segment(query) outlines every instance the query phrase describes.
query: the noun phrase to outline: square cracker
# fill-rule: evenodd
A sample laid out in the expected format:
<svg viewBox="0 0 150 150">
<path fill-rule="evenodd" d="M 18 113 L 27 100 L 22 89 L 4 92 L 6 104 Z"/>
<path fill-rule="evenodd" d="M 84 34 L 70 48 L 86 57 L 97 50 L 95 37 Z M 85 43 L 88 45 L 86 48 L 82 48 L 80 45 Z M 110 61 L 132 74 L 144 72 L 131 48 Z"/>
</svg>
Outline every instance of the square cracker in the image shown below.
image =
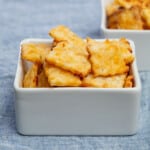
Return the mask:
<svg viewBox="0 0 150 150">
<path fill-rule="evenodd" d="M 26 88 L 33 88 L 37 87 L 38 72 L 38 65 L 37 64 L 33 64 L 29 70 L 27 72 L 24 77 L 23 82 L 23 87 Z"/>
<path fill-rule="evenodd" d="M 81 49 L 78 47 L 75 46 L 77 45 L 70 44 L 67 42 L 59 42 L 53 49 L 53 50 L 49 52 L 49 53 L 46 57 L 46 61 L 50 64 L 58 67 L 67 71 L 69 71 L 73 73 L 74 74 L 78 75 L 82 77 L 86 76 L 91 70 L 91 65 L 88 59 L 83 55 L 75 51 L 75 49 Z"/>
<path fill-rule="evenodd" d="M 51 49 L 51 44 L 37 43 L 25 43 L 27 44 L 22 44 L 21 49 L 21 55 L 22 59 L 30 61 L 34 63 L 42 64 L 44 62 L 45 58 L 45 57 L 47 54 Z"/>
<path fill-rule="evenodd" d="M 134 79 L 133 75 L 128 75 L 125 81 L 124 87 L 127 88 L 132 88 L 134 85 Z"/>
<path fill-rule="evenodd" d="M 120 39 L 119 41 L 115 40 L 107 40 L 100 42 L 88 38 L 87 40 L 88 50 L 90 54 L 90 61 L 92 65 L 92 71 L 95 77 L 96 76 L 110 76 L 114 75 L 121 74 L 125 73 L 129 71 L 129 64 L 131 64 L 133 62 L 134 58 L 133 54 L 131 53 L 131 49 L 129 43 L 124 39 Z"/>
<path fill-rule="evenodd" d="M 83 79 L 83 81 L 82 85 L 86 87 L 90 87 L 105 88 L 123 88 L 125 82 L 126 76 L 126 74 L 116 75 L 115 76 L 103 77 L 101 76 L 95 77 L 91 74 L 89 75 Z"/>
<path fill-rule="evenodd" d="M 79 77 L 72 74 L 72 73 L 61 69 L 50 65 L 46 63 L 44 65 L 45 72 L 48 78 L 48 81 L 51 86 L 62 87 L 74 87 L 79 86 L 81 85 L 81 81 Z"/>
<path fill-rule="evenodd" d="M 41 71 L 38 75 L 38 85 L 37 85 L 39 88 L 42 87 L 40 88 L 45 87 L 50 87 L 49 82 L 48 84 L 48 79 L 43 68 L 42 69 Z"/>
<path fill-rule="evenodd" d="M 86 42 L 81 38 L 74 33 L 68 28 L 62 25 L 60 25 L 50 30 L 49 35 L 53 37 L 56 42 L 60 42 L 65 41 L 71 44 L 76 45 L 76 47 L 79 47 L 73 50 L 77 51 L 79 53 L 81 53 L 86 56 L 88 56 L 89 55 L 86 49 Z"/>
</svg>

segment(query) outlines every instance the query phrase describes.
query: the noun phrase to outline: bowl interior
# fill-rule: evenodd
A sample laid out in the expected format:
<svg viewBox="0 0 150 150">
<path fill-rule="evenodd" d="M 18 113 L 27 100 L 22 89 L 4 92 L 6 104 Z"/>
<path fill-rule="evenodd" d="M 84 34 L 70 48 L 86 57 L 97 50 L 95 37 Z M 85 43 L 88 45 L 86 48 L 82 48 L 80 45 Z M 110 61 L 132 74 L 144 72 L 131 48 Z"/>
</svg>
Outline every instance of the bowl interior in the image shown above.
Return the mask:
<svg viewBox="0 0 150 150">
<path fill-rule="evenodd" d="M 21 59 L 21 45 L 27 43 L 43 43 L 47 44 L 52 43 L 52 40 L 46 39 L 25 39 L 27 40 L 23 40 L 20 45 L 20 53 L 18 61 L 17 72 L 16 70 L 16 75 L 15 79 L 14 84 L 15 89 L 20 89 L 24 90 L 28 89 L 29 90 L 28 88 L 22 88 L 22 82 L 24 74 L 31 65 L 32 64 L 28 62 Z M 134 87 L 129 89 L 131 90 L 135 88 L 140 88 L 140 81 L 138 72 L 136 62 L 136 57 L 135 59 L 131 66 L 130 75 L 131 73 L 134 77 Z M 89 89 L 93 89 L 106 90 L 119 90 L 119 89 L 122 90 L 126 90 L 130 88 L 117 88 L 117 89 L 115 88 L 88 88 Z M 54 88 L 57 89 L 75 89 L 86 90 L 88 89 L 86 88 L 78 87 L 67 88 L 63 88 L 59 87 L 61 88 Z M 135 55 L 135 49 L 134 44 L 131 40 L 127 40 L 129 41 L 133 51 L 134 57 Z M 106 39 L 95 39 L 98 41 L 103 41 Z M 30 89 L 34 90 L 32 89 L 37 90 L 42 89 L 40 88 L 32 88 Z M 50 89 L 48 88 L 41 88 L 44 89 Z"/>
</svg>

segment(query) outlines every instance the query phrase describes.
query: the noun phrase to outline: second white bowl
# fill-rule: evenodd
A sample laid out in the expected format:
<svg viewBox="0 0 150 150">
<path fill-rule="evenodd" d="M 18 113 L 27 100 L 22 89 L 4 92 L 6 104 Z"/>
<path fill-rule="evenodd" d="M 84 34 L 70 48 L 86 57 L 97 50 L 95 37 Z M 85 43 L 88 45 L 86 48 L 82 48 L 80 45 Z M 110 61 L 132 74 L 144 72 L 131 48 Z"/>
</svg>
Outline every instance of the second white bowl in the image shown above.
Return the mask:
<svg viewBox="0 0 150 150">
<path fill-rule="evenodd" d="M 142 71 L 146 71 L 150 70 L 150 57 L 149 59 L 150 53 L 150 30 L 132 30 L 114 29 L 108 29 L 107 26 L 107 19 L 106 10 L 106 6 L 114 0 L 101 0 L 101 8 L 102 12 L 101 23 L 101 28 L 104 34 L 105 38 L 117 38 L 124 37 L 133 40 L 135 44 L 136 49 L 137 65 L 139 70 Z"/>
</svg>

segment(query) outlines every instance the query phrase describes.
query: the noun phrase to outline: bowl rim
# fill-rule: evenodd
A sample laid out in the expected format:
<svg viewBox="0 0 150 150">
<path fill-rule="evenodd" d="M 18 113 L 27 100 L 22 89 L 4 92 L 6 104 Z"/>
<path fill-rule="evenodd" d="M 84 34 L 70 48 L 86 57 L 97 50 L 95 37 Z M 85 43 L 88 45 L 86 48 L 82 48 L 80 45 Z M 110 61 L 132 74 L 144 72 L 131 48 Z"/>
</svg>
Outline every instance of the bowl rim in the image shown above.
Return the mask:
<svg viewBox="0 0 150 150">
<path fill-rule="evenodd" d="M 133 61 L 131 68 L 132 66 L 132 71 L 136 85 L 135 83 L 135 87 L 129 88 L 103 88 L 89 87 L 85 88 L 81 87 L 66 87 L 48 88 L 24 88 L 19 86 L 19 82 L 22 82 L 19 80 L 21 80 L 20 76 L 22 67 L 21 50 L 21 45 L 25 43 L 51 43 L 52 41 L 52 39 L 48 39 L 34 38 L 28 38 L 23 40 L 20 43 L 20 47 L 18 61 L 17 68 L 14 81 L 14 89 L 17 91 L 23 92 L 24 91 L 28 92 L 39 91 L 58 91 L 94 91 L 101 92 L 99 91 L 106 92 L 123 92 L 136 91 L 140 91 L 141 89 L 141 83 L 140 79 L 136 62 L 135 49 L 134 42 L 131 40 L 127 39 L 129 42 L 132 48 L 133 55 L 135 56 L 134 63 Z M 107 39 L 105 39 L 93 39 L 97 41 L 103 41 Z M 118 40 L 118 38 L 111 38 L 108 40 Z M 50 90 L 51 89 L 53 90 Z"/>
<path fill-rule="evenodd" d="M 106 13 L 105 9 L 106 11 L 105 6 L 106 8 L 105 4 L 106 0 L 100 0 L 101 4 L 101 29 L 106 32 L 121 33 L 119 32 L 126 33 L 132 33 L 130 34 L 134 33 L 141 34 L 139 33 L 149 34 L 150 32 L 150 30 L 138 30 L 124 29 L 110 29 L 106 27 L 106 20 L 107 22 L 106 17 Z"/>
</svg>

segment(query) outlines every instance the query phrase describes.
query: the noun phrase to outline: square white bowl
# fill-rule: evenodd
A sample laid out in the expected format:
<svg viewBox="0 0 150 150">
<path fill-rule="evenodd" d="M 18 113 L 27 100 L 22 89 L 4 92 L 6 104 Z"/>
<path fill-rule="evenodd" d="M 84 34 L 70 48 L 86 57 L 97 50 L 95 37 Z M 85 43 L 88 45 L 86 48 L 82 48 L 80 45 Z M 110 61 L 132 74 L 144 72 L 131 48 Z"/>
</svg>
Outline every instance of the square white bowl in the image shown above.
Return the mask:
<svg viewBox="0 0 150 150">
<path fill-rule="evenodd" d="M 136 64 L 136 59 L 132 65 L 132 73 L 134 77 L 135 86 L 132 88 L 84 88 L 80 87 L 64 88 L 22 88 L 22 81 L 24 73 L 23 61 L 21 60 L 21 56 L 19 56 L 18 64 L 17 69 L 14 85 L 16 96 L 15 103 L 16 119 L 17 129 L 19 133 L 26 135 L 131 135 L 136 133 L 137 129 L 140 99 L 141 88 L 141 84 Z M 22 40 L 21 44 L 30 42 L 35 43 L 51 43 L 51 41 L 47 39 L 27 39 L 23 41 Z M 131 40 L 130 43 L 134 54 L 134 44 Z"/>
<path fill-rule="evenodd" d="M 106 6 L 115 0 L 101 0 L 101 10 L 102 14 L 101 19 L 101 28 L 106 39 L 107 38 L 116 38 L 125 37 L 134 41 L 136 49 L 137 64 L 139 71 L 150 71 L 150 62 L 149 58 L 150 54 L 150 30 L 133 30 L 115 29 L 111 29 L 107 28 L 107 23 Z"/>
</svg>

